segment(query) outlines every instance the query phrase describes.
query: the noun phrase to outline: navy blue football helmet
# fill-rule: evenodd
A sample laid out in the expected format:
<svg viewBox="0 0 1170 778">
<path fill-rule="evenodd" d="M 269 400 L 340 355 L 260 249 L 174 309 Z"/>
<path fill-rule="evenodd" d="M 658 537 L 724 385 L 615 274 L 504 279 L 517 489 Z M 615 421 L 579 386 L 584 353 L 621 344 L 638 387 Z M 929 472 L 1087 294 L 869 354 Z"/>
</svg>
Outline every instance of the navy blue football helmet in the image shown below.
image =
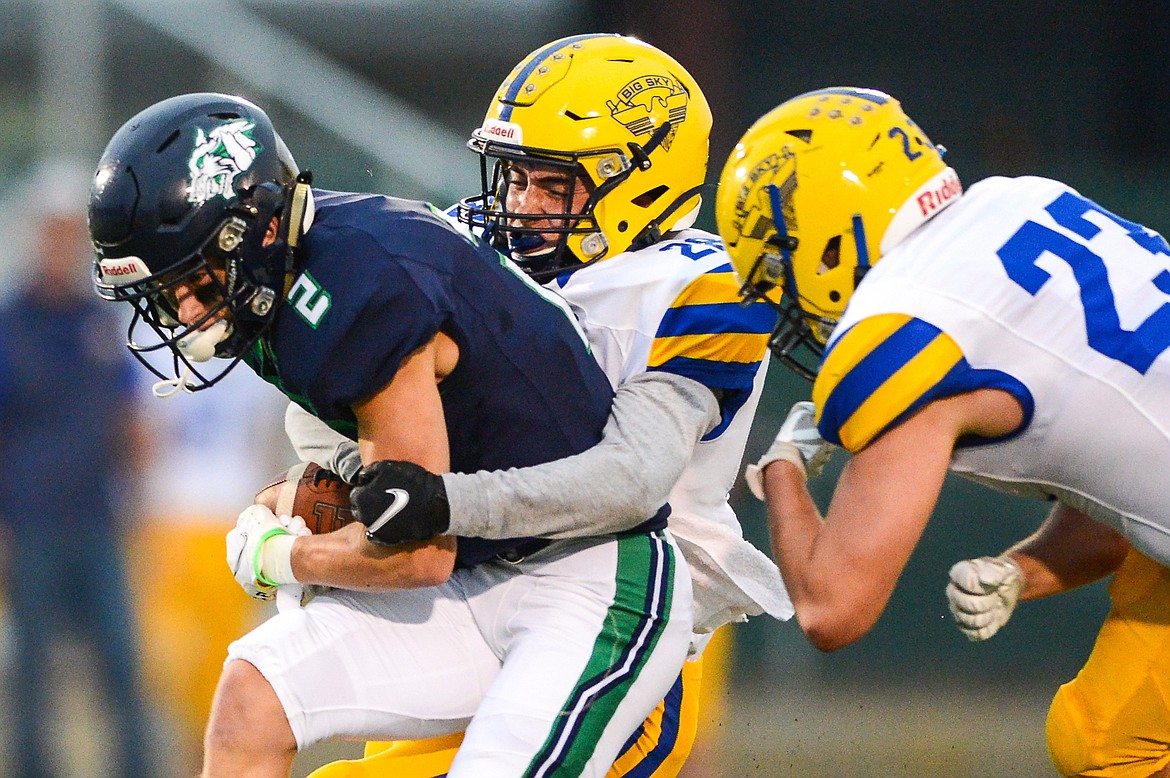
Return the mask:
<svg viewBox="0 0 1170 778">
<path fill-rule="evenodd" d="M 240 97 L 201 92 L 169 98 L 144 110 L 125 123 L 109 142 L 98 165 L 89 198 L 89 230 L 95 250 L 94 281 L 100 297 L 129 302 L 135 310 L 128 331 L 128 347 L 153 373 L 176 388 L 193 391 L 213 385 L 250 352 L 271 324 L 296 267 L 296 249 L 311 202 L 308 173 L 298 174 L 297 164 L 262 109 Z M 212 309 L 198 321 L 181 323 L 174 290 L 177 284 L 210 277 L 213 288 L 200 290 Z M 146 355 L 170 350 L 174 375 L 168 376 Z M 214 375 L 194 367 L 214 356 L 232 361 Z M 143 345 L 135 337 L 141 323 L 149 325 L 159 341 Z M 276 241 L 265 236 L 274 218 L 281 216 Z"/>
</svg>

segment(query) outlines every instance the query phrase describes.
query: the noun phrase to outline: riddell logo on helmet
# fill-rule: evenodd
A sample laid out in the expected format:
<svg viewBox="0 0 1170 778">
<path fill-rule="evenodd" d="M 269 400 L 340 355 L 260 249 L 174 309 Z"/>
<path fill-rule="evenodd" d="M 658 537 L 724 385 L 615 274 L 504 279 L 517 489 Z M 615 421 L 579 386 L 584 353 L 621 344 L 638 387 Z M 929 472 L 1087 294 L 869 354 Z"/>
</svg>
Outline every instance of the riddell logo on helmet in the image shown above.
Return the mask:
<svg viewBox="0 0 1170 778">
<path fill-rule="evenodd" d="M 490 138 L 513 145 L 523 145 L 523 133 L 522 128 L 519 124 L 493 119 L 486 119 L 481 129 L 482 134 Z"/>
<path fill-rule="evenodd" d="M 930 216 L 962 193 L 962 186 L 956 174 L 951 171 L 949 175 L 943 177 L 937 186 L 922 192 L 915 198 L 923 217 Z"/>
<path fill-rule="evenodd" d="M 147 277 L 150 272 L 140 258 L 130 256 L 117 259 L 102 259 L 99 264 L 103 279 L 117 282 L 126 283 Z"/>
</svg>

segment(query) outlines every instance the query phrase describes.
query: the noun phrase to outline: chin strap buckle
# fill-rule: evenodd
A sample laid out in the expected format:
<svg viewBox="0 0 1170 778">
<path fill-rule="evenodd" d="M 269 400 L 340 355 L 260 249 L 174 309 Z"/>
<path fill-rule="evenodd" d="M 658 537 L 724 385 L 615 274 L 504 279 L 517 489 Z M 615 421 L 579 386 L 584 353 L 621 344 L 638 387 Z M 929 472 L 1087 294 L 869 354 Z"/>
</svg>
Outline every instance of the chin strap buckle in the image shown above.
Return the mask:
<svg viewBox="0 0 1170 778">
<path fill-rule="evenodd" d="M 627 144 L 636 167 L 643 171 L 648 170 L 652 165 L 649 155 L 667 138 L 673 128 L 673 124 L 667 119 L 653 134 L 644 147 L 632 142 Z"/>
</svg>

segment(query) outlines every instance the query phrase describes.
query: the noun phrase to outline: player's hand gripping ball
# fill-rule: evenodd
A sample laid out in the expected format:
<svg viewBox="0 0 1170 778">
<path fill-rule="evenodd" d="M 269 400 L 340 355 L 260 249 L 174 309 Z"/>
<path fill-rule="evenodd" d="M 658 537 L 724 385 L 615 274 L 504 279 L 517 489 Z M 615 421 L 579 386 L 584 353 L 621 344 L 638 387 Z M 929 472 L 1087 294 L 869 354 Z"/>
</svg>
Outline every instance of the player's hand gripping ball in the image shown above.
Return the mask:
<svg viewBox="0 0 1170 778">
<path fill-rule="evenodd" d="M 312 462 L 294 465 L 257 493 L 254 502 L 269 507 L 275 515 L 301 516 L 312 534 L 321 534 L 334 531 L 356 519 L 350 503 L 350 487 L 336 474 Z"/>
<path fill-rule="evenodd" d="M 276 586 L 297 581 L 291 570 L 291 544 L 297 537 L 311 534 L 300 517 L 274 514 L 267 506 L 254 504 L 243 511 L 238 518 L 237 525 L 226 534 L 226 559 L 234 577 L 247 594 L 258 599 L 267 600 L 274 598 Z"/>
</svg>

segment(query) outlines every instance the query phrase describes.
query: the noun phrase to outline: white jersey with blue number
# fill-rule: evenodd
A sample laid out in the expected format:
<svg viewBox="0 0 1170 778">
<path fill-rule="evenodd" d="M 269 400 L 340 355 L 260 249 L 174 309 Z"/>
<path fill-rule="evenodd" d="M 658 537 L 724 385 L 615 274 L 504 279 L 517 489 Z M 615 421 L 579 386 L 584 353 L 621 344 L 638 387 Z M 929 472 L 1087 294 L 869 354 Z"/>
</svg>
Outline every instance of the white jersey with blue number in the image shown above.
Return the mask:
<svg viewBox="0 0 1170 778">
<path fill-rule="evenodd" d="M 730 261 L 717 235 L 690 228 L 643 249 L 605 258 L 548 284 L 566 298 L 582 325 L 597 360 L 615 388 L 634 376 L 653 369 L 680 374 L 710 387 L 720 399 L 721 421 L 697 446 L 687 467 L 670 495 L 670 527 L 691 568 L 695 594 L 695 632 L 709 632 L 726 622 L 765 612 L 782 619 L 792 616 L 792 607 L 775 566 L 768 557 L 742 538 L 742 530 L 727 497 L 736 478 L 767 369 L 767 340 L 775 322 L 775 312 L 764 303 L 742 306 Z"/>
<path fill-rule="evenodd" d="M 1011 493 L 1056 498 L 1123 533 L 1142 553 L 1170 565 L 1170 250 L 1162 236 L 1108 212 L 1062 183 L 1036 177 L 988 179 L 972 187 L 962 198 L 887 255 L 864 277 L 838 327 L 826 363 L 836 340 L 847 341 L 855 325 L 897 313 L 937 327 L 960 348 L 968 375 L 995 376 L 994 384 L 1015 393 L 1028 416 L 1022 432 L 1006 440 L 956 449 L 951 469 Z"/>
</svg>

